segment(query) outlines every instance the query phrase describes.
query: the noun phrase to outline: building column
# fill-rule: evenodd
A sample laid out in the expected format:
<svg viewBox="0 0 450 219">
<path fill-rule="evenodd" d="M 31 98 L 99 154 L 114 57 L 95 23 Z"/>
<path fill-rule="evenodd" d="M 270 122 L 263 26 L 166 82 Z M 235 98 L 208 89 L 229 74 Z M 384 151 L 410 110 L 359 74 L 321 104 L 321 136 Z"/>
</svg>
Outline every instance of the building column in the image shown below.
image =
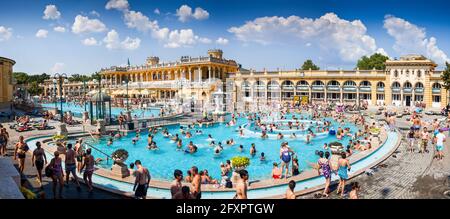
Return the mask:
<svg viewBox="0 0 450 219">
<path fill-rule="evenodd" d="M 191 81 L 193 81 L 192 74 L 192 70 L 193 69 L 189 68 L 189 81 L 193 82 Z"/>
<path fill-rule="evenodd" d="M 185 70 L 184 68 L 181 73 L 181 79 L 188 79 L 186 77 Z"/>
<path fill-rule="evenodd" d="M 340 90 L 340 102 L 343 103 L 343 87 L 341 87 Z"/>
<path fill-rule="evenodd" d="M 312 84 L 309 88 L 308 93 L 308 100 L 311 104 L 312 102 Z"/>
<path fill-rule="evenodd" d="M 424 101 L 422 101 L 426 104 L 426 108 L 431 108 L 432 106 L 432 84 L 430 81 L 430 75 L 426 73 L 423 74 L 425 74 L 424 89 L 423 96 L 424 94 Z M 441 103 L 443 99 L 441 95 Z M 445 98 L 446 98 L 446 95 L 442 96 Z M 443 89 L 442 87 L 441 89 Z"/>
<path fill-rule="evenodd" d="M 208 81 L 211 82 L 211 68 L 209 65 L 208 70 Z"/>
<path fill-rule="evenodd" d="M 376 83 L 378 82 L 371 82 L 371 103 L 372 105 L 376 105 L 377 101 L 377 97 L 376 97 L 377 92 Z M 375 85 L 372 84 L 375 83 Z"/>
<path fill-rule="evenodd" d="M 201 67 L 198 67 L 198 82 L 201 82 L 202 80 L 202 71 Z"/>
</svg>

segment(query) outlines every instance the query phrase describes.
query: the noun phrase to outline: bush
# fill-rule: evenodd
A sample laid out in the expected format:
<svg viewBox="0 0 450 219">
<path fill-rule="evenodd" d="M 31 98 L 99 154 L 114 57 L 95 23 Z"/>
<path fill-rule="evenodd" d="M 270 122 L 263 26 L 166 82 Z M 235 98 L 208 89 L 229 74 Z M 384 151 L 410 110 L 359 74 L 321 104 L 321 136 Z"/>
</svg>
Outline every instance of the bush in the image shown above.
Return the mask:
<svg viewBox="0 0 450 219">
<path fill-rule="evenodd" d="M 124 149 L 119 149 L 115 151 L 114 151 L 111 156 L 114 161 L 119 160 L 124 162 L 125 161 L 126 161 L 129 155 L 127 151 Z"/>
<path fill-rule="evenodd" d="M 234 167 L 232 168 L 240 167 L 245 168 L 250 165 L 250 158 L 241 156 L 236 156 L 232 158 L 231 159 L 231 165 Z"/>
<path fill-rule="evenodd" d="M 333 142 L 329 143 L 330 148 L 332 146 L 337 146 L 342 147 L 343 146 L 342 143 L 338 142 Z"/>
<path fill-rule="evenodd" d="M 67 140 L 67 136 L 63 135 L 54 135 L 53 137 L 52 135 L 52 140 L 56 141 L 61 140 Z"/>
</svg>

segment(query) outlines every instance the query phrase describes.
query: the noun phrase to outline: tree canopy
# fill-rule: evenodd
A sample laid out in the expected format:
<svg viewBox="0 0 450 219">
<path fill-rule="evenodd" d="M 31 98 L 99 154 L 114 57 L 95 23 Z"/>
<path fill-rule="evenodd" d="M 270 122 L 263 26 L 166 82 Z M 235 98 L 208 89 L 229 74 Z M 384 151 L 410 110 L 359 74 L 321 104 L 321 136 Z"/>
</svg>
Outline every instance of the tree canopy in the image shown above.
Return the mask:
<svg viewBox="0 0 450 219">
<path fill-rule="evenodd" d="M 445 66 L 446 64 L 446 68 L 443 72 L 441 76 L 442 81 L 443 79 L 443 85 L 444 83 L 443 87 L 447 90 L 450 90 L 450 63 L 447 63 L 446 61 Z"/>
<path fill-rule="evenodd" d="M 386 60 L 387 60 L 390 58 L 386 56 L 379 53 L 375 53 L 369 57 L 365 56 L 361 57 L 362 58 L 358 60 L 357 64 L 357 68 L 358 68 L 361 70 L 371 70 L 375 68 L 377 70 L 385 70 L 386 66 L 385 65 Z"/>
<path fill-rule="evenodd" d="M 313 61 L 309 59 L 307 60 L 303 63 L 303 64 L 301 68 L 303 69 L 301 70 L 320 70 L 320 68 L 312 62 Z"/>
<path fill-rule="evenodd" d="M 39 75 L 28 75 L 27 73 L 21 72 L 15 72 L 14 71 L 13 76 L 18 84 L 32 84 L 30 83 L 35 82 L 38 84 L 42 84 L 45 80 L 50 79 L 50 75 L 43 73 Z"/>
</svg>

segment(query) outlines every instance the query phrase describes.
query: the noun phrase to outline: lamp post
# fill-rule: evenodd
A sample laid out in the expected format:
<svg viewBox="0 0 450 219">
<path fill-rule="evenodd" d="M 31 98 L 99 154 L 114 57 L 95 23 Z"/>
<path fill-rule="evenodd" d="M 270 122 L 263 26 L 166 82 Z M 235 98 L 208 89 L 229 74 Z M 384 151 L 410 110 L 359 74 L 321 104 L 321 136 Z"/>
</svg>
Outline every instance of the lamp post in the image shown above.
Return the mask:
<svg viewBox="0 0 450 219">
<path fill-rule="evenodd" d="M 55 108 L 57 108 L 56 101 L 56 84 L 60 85 L 59 86 L 60 102 L 61 119 L 61 123 L 64 123 L 64 119 L 63 104 L 62 96 L 63 94 L 62 90 L 63 88 L 63 83 L 67 83 L 68 81 L 67 76 L 65 73 L 59 74 L 61 73 L 55 73 L 53 77 L 53 82 L 55 86 Z"/>
<path fill-rule="evenodd" d="M 99 90 L 98 94 L 100 99 L 100 102 L 99 103 L 103 104 L 102 86 L 102 83 L 106 83 L 106 80 L 101 78 L 100 76 L 99 80 L 94 79 L 93 82 L 96 83 L 98 82 L 98 86 Z M 100 107 L 100 111 L 97 115 L 97 118 L 103 118 L 104 113 L 102 108 L 102 104 Z M 98 110 L 98 105 L 97 108 Z"/>
<path fill-rule="evenodd" d="M 84 98 L 83 102 L 84 100 L 84 110 L 86 113 L 87 110 L 86 99 L 87 101 L 86 96 L 86 79 L 83 80 L 83 86 Z"/>
</svg>

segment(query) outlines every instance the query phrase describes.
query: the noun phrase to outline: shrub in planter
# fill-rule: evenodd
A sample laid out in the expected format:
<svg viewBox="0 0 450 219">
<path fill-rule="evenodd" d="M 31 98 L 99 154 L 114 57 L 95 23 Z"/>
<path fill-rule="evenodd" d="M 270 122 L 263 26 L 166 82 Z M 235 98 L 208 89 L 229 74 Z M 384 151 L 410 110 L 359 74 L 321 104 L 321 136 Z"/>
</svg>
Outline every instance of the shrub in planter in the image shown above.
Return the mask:
<svg viewBox="0 0 450 219">
<path fill-rule="evenodd" d="M 236 170 L 241 169 L 245 169 L 246 167 L 250 165 L 250 158 L 242 156 L 236 156 L 232 158 L 231 159 L 231 163 L 232 167 Z"/>
<path fill-rule="evenodd" d="M 127 151 L 124 149 L 119 149 L 115 151 L 114 151 L 111 156 L 113 160 L 117 163 L 123 164 L 121 163 L 123 163 L 127 160 L 128 156 L 129 156 L 128 151 Z"/>
</svg>

